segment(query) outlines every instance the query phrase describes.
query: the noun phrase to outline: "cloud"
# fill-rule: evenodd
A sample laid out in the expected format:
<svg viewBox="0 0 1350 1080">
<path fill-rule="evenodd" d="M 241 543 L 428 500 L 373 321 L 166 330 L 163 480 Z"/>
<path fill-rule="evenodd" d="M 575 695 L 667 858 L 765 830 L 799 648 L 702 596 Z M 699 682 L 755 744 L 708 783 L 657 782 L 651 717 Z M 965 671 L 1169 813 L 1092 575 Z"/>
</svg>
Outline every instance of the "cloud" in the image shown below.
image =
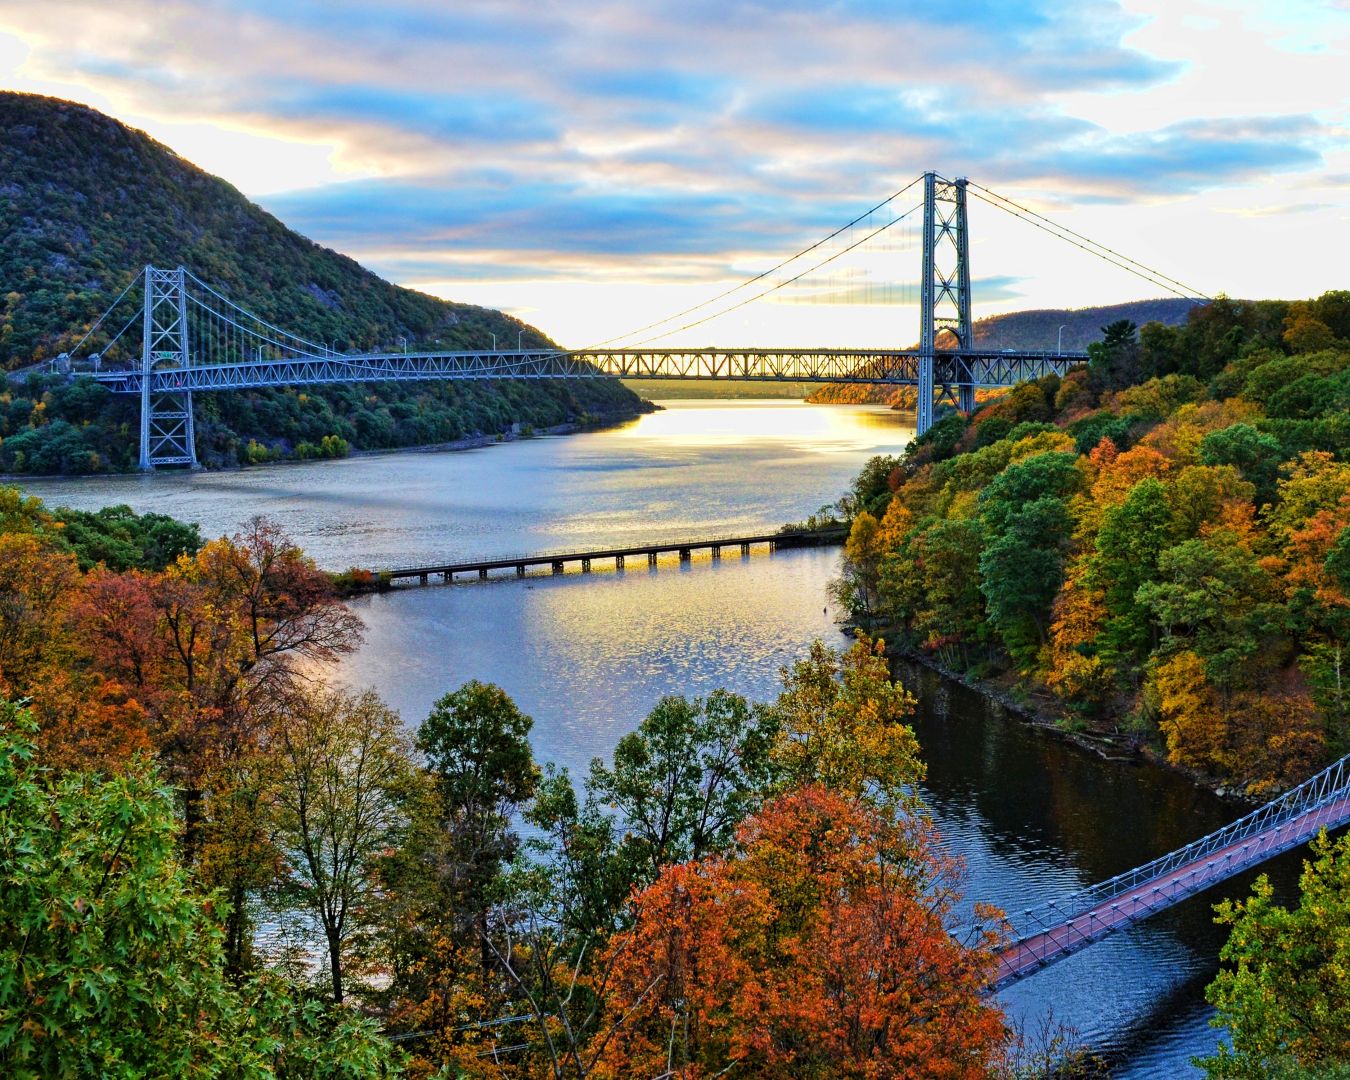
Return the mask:
<svg viewBox="0 0 1350 1080">
<path fill-rule="evenodd" d="M 557 0 L 395 0 L 377 5 L 348 0 L 42 0 L 0 7 L 0 27 L 22 40 L 26 77 L 101 101 L 138 126 L 216 125 L 249 132 L 251 140 L 326 149 L 328 181 L 261 200 L 288 224 L 401 280 L 719 281 L 759 269 L 816 238 L 928 167 L 1054 198 L 1067 207 L 1168 200 L 1302 172 L 1332 181 L 1350 165 L 1345 119 L 1316 109 L 1229 107 L 1223 95 L 1180 114 L 1107 116 L 1102 101 L 1144 101 L 1193 77 L 1201 50 L 1181 37 L 1145 49 L 1150 23 L 1115 0 L 977 0 L 938 8 L 912 0 Z M 1014 298 L 1018 277 L 980 283 L 985 297 Z M 1299 33 L 1316 35 L 1316 4 L 1299 2 Z M 261 170 L 225 162 L 216 169 L 237 183 Z M 276 191 L 296 185 L 277 181 L 245 190 Z"/>
</svg>

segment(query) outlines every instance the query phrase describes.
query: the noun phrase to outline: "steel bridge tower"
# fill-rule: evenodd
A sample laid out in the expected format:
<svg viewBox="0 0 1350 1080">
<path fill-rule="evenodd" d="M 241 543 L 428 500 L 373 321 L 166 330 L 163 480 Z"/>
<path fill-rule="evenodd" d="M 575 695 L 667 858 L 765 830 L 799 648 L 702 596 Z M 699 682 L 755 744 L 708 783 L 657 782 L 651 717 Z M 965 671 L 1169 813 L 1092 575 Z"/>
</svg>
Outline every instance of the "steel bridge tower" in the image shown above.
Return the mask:
<svg viewBox="0 0 1350 1080">
<path fill-rule="evenodd" d="M 195 449 L 192 391 L 188 389 L 152 389 L 151 372 L 187 368 L 191 365 L 189 343 L 185 271 L 182 266 L 169 271 L 147 265 L 144 272 L 144 296 L 139 469 L 148 471 L 160 465 L 188 465 L 193 468 L 199 467 Z"/>
<path fill-rule="evenodd" d="M 935 400 L 935 357 L 938 335 L 945 331 L 956 338 L 958 350 L 968 351 L 973 348 L 968 243 L 966 178 L 948 181 L 931 171 L 924 174 L 924 211 L 921 280 L 920 350 L 916 430 L 921 435 L 932 426 Z M 974 408 L 974 385 L 963 383 L 955 387 L 956 404 L 961 411 L 969 413 Z M 953 389 L 949 384 L 941 388 L 944 399 L 952 395 Z"/>
</svg>

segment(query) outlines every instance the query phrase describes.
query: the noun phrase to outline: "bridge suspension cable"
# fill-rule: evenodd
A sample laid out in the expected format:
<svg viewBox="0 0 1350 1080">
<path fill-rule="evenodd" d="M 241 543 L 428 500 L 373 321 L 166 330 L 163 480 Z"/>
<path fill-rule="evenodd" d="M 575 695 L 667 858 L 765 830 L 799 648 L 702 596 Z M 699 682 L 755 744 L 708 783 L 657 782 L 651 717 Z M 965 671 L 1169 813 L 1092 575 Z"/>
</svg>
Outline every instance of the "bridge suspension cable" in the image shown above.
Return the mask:
<svg viewBox="0 0 1350 1080">
<path fill-rule="evenodd" d="M 597 349 L 632 338 L 690 315 L 731 296 L 767 278 L 827 244 L 901 197 L 922 181 L 923 177 L 919 175 L 884 199 L 827 235 L 766 270 L 690 307 L 663 318 L 589 346 L 588 349 Z M 857 247 L 861 243 L 908 216 L 911 210 L 864 237 L 863 241 L 853 244 L 802 273 L 741 303 L 700 320 L 662 333 L 674 333 L 700 325 L 792 283 Z M 634 344 L 636 348 L 651 341 L 654 337 Z"/>
<path fill-rule="evenodd" d="M 1131 273 L 1165 290 L 1185 299 L 1201 298 L 1212 301 L 1211 296 L 1064 226 L 1041 214 L 973 181 L 968 181 L 968 186 L 976 198 L 989 205 L 1034 226 L 1067 243 Z"/>
<path fill-rule="evenodd" d="M 129 293 L 142 280 L 145 271 L 143 267 L 120 293 L 116 298 L 92 324 L 82 337 L 68 352 L 77 353 L 84 345 L 93 333 L 100 328 L 103 323 Z M 128 321 L 117 334 L 112 337 L 104 348 L 109 348 L 120 338 L 139 315 L 139 310 Z"/>
<path fill-rule="evenodd" d="M 797 282 L 859 247 L 884 231 L 905 220 L 925 205 L 921 202 L 903 213 L 866 233 L 862 238 L 848 245 L 804 270 L 730 306 L 706 316 L 635 343 L 633 347 L 641 347 L 667 334 L 676 333 L 695 328 L 746 306 Z M 838 236 L 842 229 L 831 235 Z"/>
</svg>

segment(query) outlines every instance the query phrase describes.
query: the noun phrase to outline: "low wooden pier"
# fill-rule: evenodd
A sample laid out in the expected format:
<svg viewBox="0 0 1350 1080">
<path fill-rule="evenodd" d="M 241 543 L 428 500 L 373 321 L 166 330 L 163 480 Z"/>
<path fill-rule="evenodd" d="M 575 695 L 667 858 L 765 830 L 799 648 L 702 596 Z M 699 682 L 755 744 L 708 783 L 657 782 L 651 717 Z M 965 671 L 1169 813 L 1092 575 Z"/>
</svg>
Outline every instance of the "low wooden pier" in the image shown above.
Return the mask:
<svg viewBox="0 0 1350 1080">
<path fill-rule="evenodd" d="M 795 530 L 747 535 L 665 541 L 627 546 L 544 553 L 462 561 L 437 565 L 398 568 L 381 571 L 378 576 L 382 582 L 409 581 L 426 586 L 437 576 L 444 583 L 454 582 L 456 575 L 471 575 L 478 580 L 487 580 L 492 572 L 513 570 L 517 577 L 524 577 L 532 569 L 549 568 L 553 574 L 563 574 L 568 565 L 579 565 L 583 573 L 590 573 L 594 562 L 612 560 L 615 570 L 623 570 L 628 559 L 646 557 L 648 567 L 656 567 L 659 555 L 676 553 L 681 563 L 690 562 L 695 551 L 709 551 L 713 560 L 719 560 L 724 549 L 738 549 L 741 556 L 749 556 L 752 546 L 767 545 L 771 550 L 833 545 L 843 543 L 848 531 L 840 527 L 814 530 Z"/>
</svg>

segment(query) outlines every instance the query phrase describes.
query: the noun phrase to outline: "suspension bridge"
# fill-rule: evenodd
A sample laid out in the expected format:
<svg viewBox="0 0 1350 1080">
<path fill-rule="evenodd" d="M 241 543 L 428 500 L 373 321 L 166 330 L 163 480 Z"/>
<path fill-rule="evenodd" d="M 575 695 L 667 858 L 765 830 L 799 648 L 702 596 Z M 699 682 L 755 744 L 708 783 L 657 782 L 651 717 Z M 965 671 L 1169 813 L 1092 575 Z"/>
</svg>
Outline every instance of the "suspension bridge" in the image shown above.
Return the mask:
<svg viewBox="0 0 1350 1080">
<path fill-rule="evenodd" d="M 1350 823 L 1350 759 L 1349 755 L 1260 808 L 1187 845 L 1108 880 L 1010 918 L 1012 931 L 999 955 L 990 991 L 1001 989 L 1123 929 L 1310 840 L 1323 829 L 1330 831 Z"/>
<path fill-rule="evenodd" d="M 140 397 L 139 467 L 196 466 L 193 395 L 249 388 L 391 381 L 637 379 L 855 383 L 914 386 L 917 390 L 916 430 L 921 434 L 933 424 L 935 407 L 947 401 L 968 414 L 974 407 L 976 389 L 1004 387 L 1068 370 L 1087 358 L 1080 352 L 980 350 L 974 342 L 967 210 L 968 194 L 1181 297 L 1204 295 L 963 177 L 951 181 L 929 171 L 838 229 L 771 268 L 699 304 L 591 348 L 343 353 L 261 318 L 185 268 L 146 266 L 58 364 L 69 373 L 86 373 L 115 393 Z M 668 347 L 652 343 L 683 333 L 802 282 L 849 253 L 900 227 L 920 212 L 919 340 L 916 348 L 889 349 Z M 896 210 L 917 186 L 923 189 L 919 201 L 901 213 Z"/>
</svg>

